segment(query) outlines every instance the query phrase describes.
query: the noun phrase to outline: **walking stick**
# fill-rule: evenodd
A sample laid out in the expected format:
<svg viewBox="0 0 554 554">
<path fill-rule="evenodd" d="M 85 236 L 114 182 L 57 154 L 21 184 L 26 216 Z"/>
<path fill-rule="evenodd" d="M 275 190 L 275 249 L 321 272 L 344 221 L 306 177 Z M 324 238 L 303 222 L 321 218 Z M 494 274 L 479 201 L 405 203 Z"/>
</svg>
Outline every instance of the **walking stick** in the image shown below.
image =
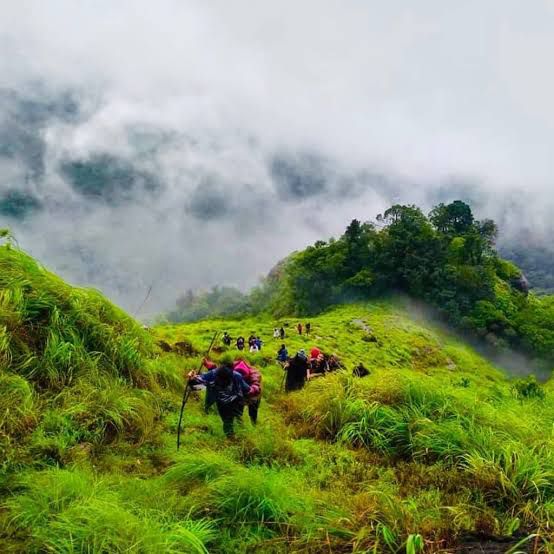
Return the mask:
<svg viewBox="0 0 554 554">
<path fill-rule="evenodd" d="M 188 379 L 184 389 L 183 397 L 180 412 L 177 435 L 177 450 L 179 450 L 180 446 L 181 428 L 184 411 L 184 409 L 190 395 L 191 389 L 190 382 Z M 219 332 L 216 331 L 209 346 L 204 358 L 207 358 Z M 197 372 L 198 374 L 202 367 L 203 361 L 202 361 Z"/>
</svg>

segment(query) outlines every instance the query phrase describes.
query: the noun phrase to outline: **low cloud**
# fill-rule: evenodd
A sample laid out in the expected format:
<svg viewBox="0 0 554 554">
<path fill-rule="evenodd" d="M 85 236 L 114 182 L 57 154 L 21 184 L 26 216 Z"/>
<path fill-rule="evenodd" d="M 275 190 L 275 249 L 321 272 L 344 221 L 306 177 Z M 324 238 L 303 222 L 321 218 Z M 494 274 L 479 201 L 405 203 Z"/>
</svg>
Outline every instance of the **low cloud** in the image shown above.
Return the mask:
<svg viewBox="0 0 554 554">
<path fill-rule="evenodd" d="M 155 284 L 146 313 L 169 307 L 181 290 L 221 283 L 249 287 L 281 257 L 316 240 L 340 233 L 351 218 L 370 219 L 392 202 L 417 203 L 428 209 L 433 203 L 459 198 L 473 201 L 478 216 L 498 218 L 505 242 L 525 235 L 533 243 L 545 242 L 551 235 L 554 115 L 554 78 L 547 69 L 553 45 L 553 3 L 544 0 L 530 6 L 513 1 L 467 2 L 453 8 L 437 0 L 418 5 L 398 0 L 386 4 L 323 2 L 175 2 L 76 3 L 60 0 L 46 3 L 26 0 L 4 7 L 0 29 L 0 225 L 11 225 L 21 245 L 73 282 L 99 287 L 129 310 L 139 305 L 149 285 Z"/>
</svg>

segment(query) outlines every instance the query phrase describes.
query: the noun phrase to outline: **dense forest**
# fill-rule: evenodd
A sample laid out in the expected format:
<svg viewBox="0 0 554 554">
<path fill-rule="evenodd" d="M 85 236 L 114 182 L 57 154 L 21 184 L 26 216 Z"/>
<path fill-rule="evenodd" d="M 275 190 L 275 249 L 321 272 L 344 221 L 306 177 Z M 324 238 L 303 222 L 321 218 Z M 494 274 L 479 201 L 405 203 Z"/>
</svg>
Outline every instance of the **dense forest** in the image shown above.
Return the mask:
<svg viewBox="0 0 554 554">
<path fill-rule="evenodd" d="M 551 358 L 554 351 L 554 297 L 539 297 L 529 291 L 529 283 L 520 269 L 512 263 L 500 257 L 495 248 L 497 227 L 493 220 L 476 220 L 469 205 L 459 200 L 448 204 L 439 204 L 427 215 L 414 205 L 395 205 L 376 217 L 376 223 L 352 221 L 340 238 L 317 242 L 303 251 L 294 253 L 275 267 L 261 285 L 247 296 L 234 289 L 218 288 L 196 295 L 190 292 L 179 300 L 178 308 L 168 316 L 170 321 L 189 321 L 209 316 L 228 316 L 267 312 L 277 316 L 285 314 L 314 315 L 335 304 L 368 299 L 390 294 L 401 293 L 422 301 L 434 308 L 445 321 L 462 331 L 481 337 L 489 344 L 500 349 L 510 346 L 538 358 Z"/>
</svg>

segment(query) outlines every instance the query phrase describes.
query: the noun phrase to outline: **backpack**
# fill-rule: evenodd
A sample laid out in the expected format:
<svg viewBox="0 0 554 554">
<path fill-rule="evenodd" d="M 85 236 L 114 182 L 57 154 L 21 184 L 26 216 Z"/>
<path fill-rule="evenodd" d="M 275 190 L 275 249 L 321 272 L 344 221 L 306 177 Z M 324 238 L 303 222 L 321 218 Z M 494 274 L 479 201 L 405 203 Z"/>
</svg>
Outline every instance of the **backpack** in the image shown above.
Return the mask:
<svg viewBox="0 0 554 554">
<path fill-rule="evenodd" d="M 235 378 L 233 378 L 230 384 L 223 387 L 219 385 L 214 385 L 216 401 L 223 405 L 229 405 L 231 404 L 241 397 L 240 391 L 238 389 Z"/>
</svg>

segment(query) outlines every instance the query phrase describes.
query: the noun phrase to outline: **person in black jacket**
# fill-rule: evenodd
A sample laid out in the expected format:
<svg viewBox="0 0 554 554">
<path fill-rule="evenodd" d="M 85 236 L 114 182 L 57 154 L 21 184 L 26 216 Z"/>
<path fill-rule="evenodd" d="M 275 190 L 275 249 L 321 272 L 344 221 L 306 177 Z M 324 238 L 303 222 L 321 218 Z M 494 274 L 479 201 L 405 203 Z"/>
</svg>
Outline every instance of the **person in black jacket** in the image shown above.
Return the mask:
<svg viewBox="0 0 554 554">
<path fill-rule="evenodd" d="M 284 368 L 286 372 L 285 391 L 288 392 L 302 389 L 310 376 L 308 359 L 304 351 L 300 350 L 288 363 Z"/>
<path fill-rule="evenodd" d="M 251 388 L 244 380 L 240 374 L 234 371 L 232 364 L 226 364 L 200 375 L 189 373 L 189 379 L 194 384 L 202 384 L 208 387 L 212 387 L 212 391 L 218 411 L 223 423 L 223 429 L 226 436 L 230 437 L 234 435 L 234 420 L 242 418 L 245 402 L 245 398 L 250 394 Z"/>
</svg>

